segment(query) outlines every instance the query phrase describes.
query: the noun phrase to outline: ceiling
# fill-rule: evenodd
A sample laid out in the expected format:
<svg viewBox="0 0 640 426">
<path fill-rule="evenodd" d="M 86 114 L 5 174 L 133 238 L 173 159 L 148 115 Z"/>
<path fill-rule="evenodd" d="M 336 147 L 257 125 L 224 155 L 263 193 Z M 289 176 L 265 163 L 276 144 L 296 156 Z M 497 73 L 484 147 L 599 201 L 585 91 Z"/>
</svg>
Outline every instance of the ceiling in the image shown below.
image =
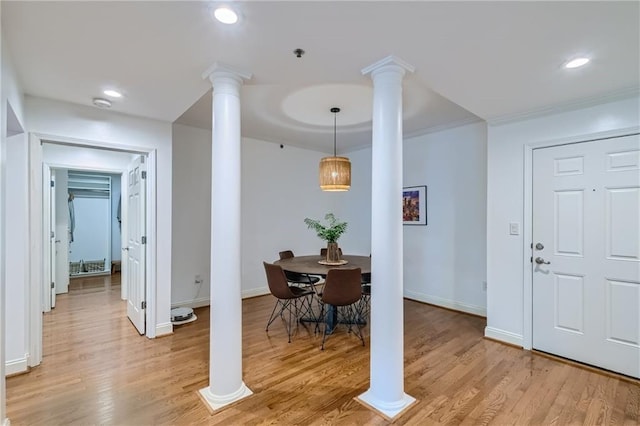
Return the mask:
<svg viewBox="0 0 640 426">
<path fill-rule="evenodd" d="M 404 77 L 404 132 L 407 137 L 479 120 L 499 120 L 609 97 L 636 93 L 640 85 L 640 2 L 446 2 L 318 1 L 278 2 L 260 1 L 231 3 L 241 16 L 238 24 L 231 26 L 212 21 L 209 9 L 216 2 L 160 1 L 101 2 L 89 1 L 57 2 L 2 1 L 3 42 L 8 48 L 25 94 L 88 105 L 108 87 L 119 88 L 125 97 L 113 101 L 112 111 L 210 129 L 211 115 L 211 84 L 200 75 L 216 61 L 252 73 L 242 90 L 242 135 L 331 153 L 333 146 L 333 115 L 328 109 L 338 105 L 338 154 L 371 144 L 371 79 L 360 70 L 392 53 L 415 67 L 415 72 Z M 590 56 L 591 63 L 580 69 L 563 69 L 564 62 L 577 56 Z M 292 53 L 297 47 L 307 51 L 300 59 Z"/>
</svg>

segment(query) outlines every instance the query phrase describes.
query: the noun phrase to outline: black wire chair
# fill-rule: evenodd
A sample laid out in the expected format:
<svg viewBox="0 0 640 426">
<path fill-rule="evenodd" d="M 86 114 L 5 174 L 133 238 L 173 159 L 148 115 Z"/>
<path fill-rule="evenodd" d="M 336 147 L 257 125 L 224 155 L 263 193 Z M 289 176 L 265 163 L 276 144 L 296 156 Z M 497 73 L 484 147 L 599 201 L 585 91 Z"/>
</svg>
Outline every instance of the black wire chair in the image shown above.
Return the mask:
<svg viewBox="0 0 640 426">
<path fill-rule="evenodd" d="M 310 286 L 315 293 L 315 285 L 320 281 L 319 277 L 284 270 L 284 272 L 287 279 L 290 283 L 295 285 Z M 282 260 L 294 257 L 294 253 L 291 250 L 279 251 L 279 256 L 280 260 Z"/>
<path fill-rule="evenodd" d="M 291 338 L 294 319 L 297 324 L 303 316 L 308 316 L 310 320 L 317 323 L 312 307 L 312 302 L 315 292 L 309 289 L 289 285 L 283 269 L 278 265 L 271 264 L 263 262 L 266 274 L 268 285 L 271 293 L 277 300 L 266 326 L 265 332 L 268 332 L 269 327 L 277 317 L 281 317 L 284 321 L 288 336 L 288 342 L 291 343 Z M 288 321 L 285 317 L 285 313 L 288 313 Z"/>
</svg>

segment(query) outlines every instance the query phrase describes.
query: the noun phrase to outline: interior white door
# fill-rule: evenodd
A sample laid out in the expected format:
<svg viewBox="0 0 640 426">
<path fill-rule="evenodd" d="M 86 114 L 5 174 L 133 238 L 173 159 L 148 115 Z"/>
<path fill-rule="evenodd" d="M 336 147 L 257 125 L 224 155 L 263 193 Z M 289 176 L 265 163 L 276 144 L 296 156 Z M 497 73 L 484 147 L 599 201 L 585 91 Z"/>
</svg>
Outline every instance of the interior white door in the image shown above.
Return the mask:
<svg viewBox="0 0 640 426">
<path fill-rule="evenodd" d="M 55 176 L 53 171 L 47 164 L 43 164 L 42 184 L 43 186 L 43 275 L 43 287 L 42 298 L 43 312 L 47 312 L 54 308 L 56 303 L 55 296 L 55 215 Z"/>
<path fill-rule="evenodd" d="M 55 169 L 55 241 L 56 277 L 55 282 L 56 294 L 68 293 L 69 277 L 69 209 L 68 200 L 67 169 Z"/>
<path fill-rule="evenodd" d="M 51 307 L 55 309 L 56 303 L 56 295 L 57 291 L 56 284 L 56 256 L 57 246 L 56 241 L 57 237 L 56 230 L 56 190 L 55 186 L 56 180 L 56 175 L 55 170 L 50 170 L 51 176 L 50 176 L 49 199 L 50 204 L 49 208 L 50 212 L 49 224 L 50 238 L 50 248 L 49 252 L 50 274 L 51 287 L 50 291 L 51 303 Z"/>
<path fill-rule="evenodd" d="M 635 377 L 640 377 L 640 135 L 622 137 L 533 150 L 533 245 L 532 250 L 533 280 L 533 348 Z"/>
<path fill-rule="evenodd" d="M 127 315 L 140 334 L 145 334 L 145 316 L 146 308 L 145 297 L 146 289 L 145 285 L 146 271 L 146 179 L 145 160 L 144 156 L 139 156 L 128 167 L 127 184 L 128 209 L 127 214 L 127 246 L 122 249 L 127 258 L 125 270 L 128 285 L 127 304 Z"/>
</svg>

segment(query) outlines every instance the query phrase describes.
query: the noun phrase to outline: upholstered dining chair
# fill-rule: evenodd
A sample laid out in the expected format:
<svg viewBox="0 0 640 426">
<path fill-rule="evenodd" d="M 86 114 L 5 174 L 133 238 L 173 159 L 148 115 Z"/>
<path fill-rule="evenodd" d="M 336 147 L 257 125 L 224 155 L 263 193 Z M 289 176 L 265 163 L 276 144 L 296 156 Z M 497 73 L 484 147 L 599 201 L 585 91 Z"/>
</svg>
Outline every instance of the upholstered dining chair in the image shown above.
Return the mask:
<svg viewBox="0 0 640 426">
<path fill-rule="evenodd" d="M 284 270 L 284 272 L 287 279 L 291 284 L 297 285 L 310 286 L 315 293 L 315 285 L 320 281 L 319 277 Z M 279 251 L 279 256 L 280 260 L 286 259 L 295 257 L 293 251 L 289 250 Z"/>
<path fill-rule="evenodd" d="M 277 300 L 266 326 L 267 333 L 269 327 L 279 315 L 285 323 L 289 341 L 290 344 L 293 325 L 293 320 L 297 324 L 302 317 L 306 315 L 309 316 L 310 320 L 317 323 L 312 308 L 312 302 L 315 292 L 309 289 L 289 285 L 283 269 L 278 265 L 263 262 L 269 288 L 271 293 Z M 288 322 L 285 317 L 285 313 L 288 313 Z"/>
<path fill-rule="evenodd" d="M 358 311 L 359 315 L 363 320 L 367 321 L 370 313 L 371 289 L 371 273 L 363 273 L 361 276 L 362 295 L 360 300 L 358 304 Z"/>
<path fill-rule="evenodd" d="M 321 349 L 324 350 L 324 346 L 328 332 L 328 327 L 327 323 L 333 323 L 333 331 L 339 323 L 348 324 L 348 331 L 351 332 L 355 324 L 355 329 L 354 333 L 360 338 L 363 346 L 365 345 L 360 324 L 357 306 L 361 298 L 362 287 L 361 286 L 361 268 L 351 268 L 349 269 L 330 269 L 325 280 L 325 285 L 321 297 L 321 318 L 325 319 L 323 338 Z M 335 323 L 330 320 L 336 319 Z"/>
</svg>

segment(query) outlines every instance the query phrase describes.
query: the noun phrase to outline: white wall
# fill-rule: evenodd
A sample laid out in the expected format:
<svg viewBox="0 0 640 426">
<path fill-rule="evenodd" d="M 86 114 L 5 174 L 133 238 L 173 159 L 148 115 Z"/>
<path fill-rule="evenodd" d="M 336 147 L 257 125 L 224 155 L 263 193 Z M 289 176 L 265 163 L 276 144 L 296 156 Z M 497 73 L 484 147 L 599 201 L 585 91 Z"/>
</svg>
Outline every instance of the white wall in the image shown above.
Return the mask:
<svg viewBox="0 0 640 426">
<path fill-rule="evenodd" d="M 4 277 L 5 263 L 4 257 L 5 247 L 5 217 L 4 198 L 1 194 L 4 194 L 6 186 L 5 166 L 6 160 L 5 124 L 0 123 L 0 422 L 4 425 L 9 422 L 6 416 L 6 396 L 5 373 L 5 290 L 6 281 Z M 0 53 L 0 120 L 6 120 L 6 114 L 4 109 L 3 94 L 5 90 L 4 77 L 4 62 Z M 2 29 L 0 24 L 0 52 L 5 50 L 2 47 L 4 42 L 2 34 Z M 1 7 L 2 3 L 0 1 L 0 21 L 1 23 Z"/>
<path fill-rule="evenodd" d="M 27 145 L 21 136 L 15 136 L 7 140 L 6 160 L 7 185 L 4 192 L 6 199 L 6 212 L 5 216 L 7 223 L 5 233 L 7 247 L 11 249 L 5 251 L 6 267 L 6 291 L 7 301 L 5 313 L 6 317 L 12 319 L 6 329 L 6 357 L 7 375 L 27 370 L 28 342 L 27 337 L 28 311 L 28 241 L 28 222 L 24 214 L 27 208 L 29 195 L 27 180 L 22 177 L 27 164 Z"/>
<path fill-rule="evenodd" d="M 329 199 L 328 205 L 333 213 L 341 220 L 348 222 L 347 229 L 338 242 L 345 253 L 367 256 L 371 254 L 371 161 L 371 148 L 347 153 L 345 155 L 350 159 L 352 179 L 350 191 L 346 192 L 325 193 Z M 312 177 L 317 188 L 317 164 L 312 171 Z M 322 247 L 325 243 L 316 238 L 316 247 Z M 314 218 L 319 219 L 323 217 L 324 213 L 320 212 Z M 312 232 L 310 229 L 305 232 Z"/>
<path fill-rule="evenodd" d="M 106 173 L 110 171 L 119 170 L 126 171 L 127 167 L 135 156 L 135 154 L 124 152 L 114 151 L 49 143 L 43 143 L 43 161 L 49 164 L 53 167 L 77 170 L 82 170 L 103 171 Z"/>
<path fill-rule="evenodd" d="M 156 168 L 157 202 L 156 206 L 157 258 L 156 271 L 148 271 L 156 281 L 156 309 L 155 316 L 156 328 L 151 335 L 171 332 L 170 314 L 171 296 L 171 178 L 172 169 L 171 160 L 171 124 L 154 120 L 124 115 L 91 107 L 31 97 L 26 97 L 26 111 L 29 118 L 28 131 L 65 138 L 103 143 L 127 149 L 155 149 L 157 154 Z M 102 151 L 99 155 L 92 153 L 86 153 L 87 161 L 86 168 L 101 170 L 101 158 L 106 154 Z"/>
<path fill-rule="evenodd" d="M 320 191 L 318 180 L 319 161 L 324 155 L 318 152 L 276 144 L 243 137 L 242 144 L 242 287 L 244 295 L 264 294 L 268 292 L 262 261 L 271 262 L 278 259 L 278 251 L 291 250 L 298 255 L 318 253 L 327 244 L 303 223 L 305 218 L 323 219 L 326 213 L 333 212 L 341 219 L 349 220 L 341 214 L 340 206 L 349 193 L 333 193 Z M 347 239 L 340 239 L 339 245 L 346 244 Z"/>
<path fill-rule="evenodd" d="M 487 305 L 482 283 L 486 278 L 485 260 L 486 246 L 486 124 L 479 123 L 411 139 L 405 142 L 405 181 L 407 185 L 429 185 L 429 226 L 405 228 L 405 296 L 482 315 Z M 370 255 L 371 240 L 371 149 L 365 149 L 348 153 L 352 166 L 352 186 L 349 192 L 329 193 L 319 190 L 317 172 L 321 153 L 248 138 L 242 138 L 242 289 L 244 297 L 268 293 L 261 261 L 274 261 L 281 250 L 291 249 L 297 254 L 317 253 L 325 245 L 303 222 L 305 216 L 320 219 L 329 211 L 348 223 L 348 229 L 338 243 L 347 253 Z M 180 125 L 174 125 L 174 162 L 173 185 L 174 199 L 172 305 L 199 306 L 208 303 L 209 292 L 210 214 L 210 132 Z M 197 273 L 206 281 L 201 289 L 192 283 Z"/>
<path fill-rule="evenodd" d="M 209 305 L 210 285 L 210 241 L 211 229 L 210 225 L 211 213 L 211 132 L 196 128 L 177 124 L 173 124 L 173 168 L 172 179 L 173 183 L 172 228 L 172 305 L 193 307 Z M 195 275 L 199 275 L 202 283 L 195 285 Z"/>
<path fill-rule="evenodd" d="M 403 186 L 427 186 L 427 226 L 405 226 L 403 230 L 404 247 L 404 295 L 409 298 L 479 315 L 486 315 L 486 294 L 482 287 L 486 277 L 486 123 L 476 123 L 404 140 L 403 150 Z M 371 149 L 367 148 L 348 155 L 352 162 L 352 187 L 342 205 L 336 209 L 349 224 L 349 229 L 340 242 L 348 251 L 366 255 L 370 254 L 371 216 Z"/>
<path fill-rule="evenodd" d="M 486 294 L 482 285 L 486 278 L 486 173 L 487 138 L 486 123 L 480 122 L 404 140 L 403 186 L 427 185 L 427 226 L 404 226 L 404 294 L 410 298 L 479 315 L 486 315 Z"/>
<path fill-rule="evenodd" d="M 487 271 L 488 283 L 487 306 L 487 336 L 522 346 L 525 320 L 523 303 L 524 273 L 530 270 L 530 262 L 524 262 L 524 228 L 519 236 L 509 235 L 509 222 L 516 222 L 522 224 L 524 216 L 524 145 L 557 140 L 581 141 L 589 139 L 603 132 L 618 132 L 640 125 L 640 98 L 635 97 L 565 112 L 498 125 L 490 125 L 488 131 L 487 250 Z"/>
<path fill-rule="evenodd" d="M 6 44 L 0 28 L 0 173 L 0 422 L 6 423 L 5 360 L 14 358 L 14 354 L 24 357 L 26 352 L 26 346 L 24 342 L 26 338 L 26 328 L 22 328 L 22 334 L 13 332 L 13 317 L 12 321 L 12 336 L 17 335 L 22 336 L 9 351 L 9 345 L 14 342 L 13 337 L 9 337 L 6 328 L 5 317 L 9 315 L 8 307 L 18 311 L 17 322 L 26 317 L 25 304 L 27 287 L 25 282 L 13 281 L 13 273 L 24 273 L 24 268 L 20 272 L 16 269 L 12 268 L 10 273 L 5 266 L 9 264 L 5 257 L 7 250 L 15 242 L 13 238 L 9 240 L 6 230 L 9 228 L 6 223 L 7 219 L 7 188 L 19 183 L 20 179 L 8 174 L 7 150 L 14 154 L 21 144 L 26 144 L 26 136 L 21 132 L 25 123 L 22 91 L 19 85 L 14 71 Z M 8 137 L 11 133 L 15 136 Z M 22 234 L 21 239 L 25 240 Z"/>
<path fill-rule="evenodd" d="M 338 208 L 345 199 L 345 194 L 325 193 L 320 190 L 317 181 L 317 169 L 322 153 L 261 141 L 243 137 L 242 144 L 242 290 L 244 297 L 268 293 L 262 261 L 277 260 L 279 251 L 290 249 L 299 254 L 318 253 L 323 244 L 303 222 L 305 217 L 321 218 L 328 212 L 334 211 L 339 217 L 345 209 Z M 199 306 L 208 304 L 210 271 L 209 260 L 210 248 L 211 132 L 186 126 L 175 124 L 173 128 L 174 137 L 173 208 L 173 224 L 172 305 L 177 306 Z M 200 275 L 204 282 L 202 286 L 194 285 L 195 275 Z M 370 244 L 366 239 L 362 253 L 368 253 Z M 356 231 L 346 233 L 357 241 Z M 340 243 L 347 240 L 344 236 Z"/>
</svg>

